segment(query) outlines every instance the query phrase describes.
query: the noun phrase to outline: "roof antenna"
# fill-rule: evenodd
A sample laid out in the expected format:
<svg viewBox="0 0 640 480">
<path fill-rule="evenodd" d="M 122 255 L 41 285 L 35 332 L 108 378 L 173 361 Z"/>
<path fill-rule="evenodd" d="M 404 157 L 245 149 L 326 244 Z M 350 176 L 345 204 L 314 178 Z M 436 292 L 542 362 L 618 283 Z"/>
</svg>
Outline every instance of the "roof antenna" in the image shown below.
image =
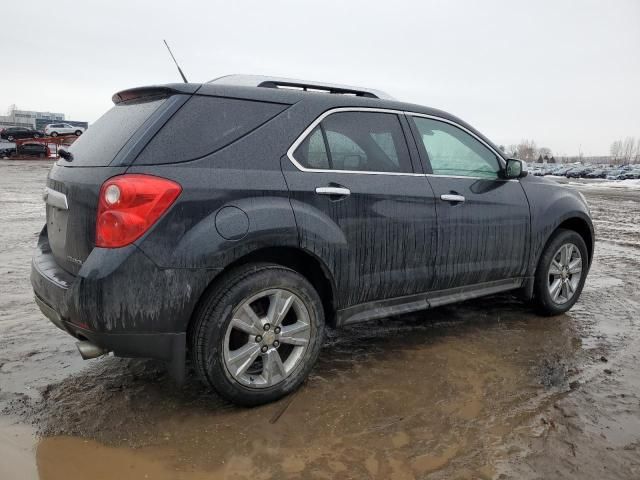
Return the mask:
<svg viewBox="0 0 640 480">
<path fill-rule="evenodd" d="M 164 43 L 180 74 L 184 82 L 184 83 L 188 83 L 188 82 L 185 76 L 177 62 L 166 40 L 163 40 Z"/>
</svg>

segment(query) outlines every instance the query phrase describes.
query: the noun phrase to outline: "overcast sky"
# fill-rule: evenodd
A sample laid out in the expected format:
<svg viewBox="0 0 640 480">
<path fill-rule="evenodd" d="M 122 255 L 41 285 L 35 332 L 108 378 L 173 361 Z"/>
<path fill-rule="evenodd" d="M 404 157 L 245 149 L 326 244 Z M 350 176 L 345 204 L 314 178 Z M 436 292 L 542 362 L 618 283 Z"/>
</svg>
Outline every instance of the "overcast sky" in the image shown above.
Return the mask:
<svg viewBox="0 0 640 480">
<path fill-rule="evenodd" d="M 14 104 L 24 109 L 64 112 L 68 119 L 94 122 L 110 105 L 111 94 L 127 87 L 180 81 L 161 40 L 167 38 L 190 82 L 201 82 L 230 73 L 248 73 L 283 76 L 374 87 L 386 91 L 401 100 L 440 108 L 462 117 L 499 144 L 517 143 L 524 138 L 534 139 L 538 146 L 549 146 L 555 154 L 608 155 L 611 141 L 628 136 L 640 137 L 640 0 L 564 1 L 400 1 L 231 1 L 181 2 L 158 0 L 51 1 L 3 2 L 0 30 L 0 112 Z"/>
</svg>

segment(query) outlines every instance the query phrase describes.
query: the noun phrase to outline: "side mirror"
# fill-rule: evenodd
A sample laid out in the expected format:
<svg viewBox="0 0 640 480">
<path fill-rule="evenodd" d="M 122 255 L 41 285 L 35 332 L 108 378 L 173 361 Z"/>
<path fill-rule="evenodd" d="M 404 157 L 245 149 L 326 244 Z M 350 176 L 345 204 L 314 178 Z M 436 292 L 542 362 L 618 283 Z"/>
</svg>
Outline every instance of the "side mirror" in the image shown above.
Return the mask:
<svg viewBox="0 0 640 480">
<path fill-rule="evenodd" d="M 522 178 L 528 175 L 527 165 L 526 162 L 516 159 L 507 159 L 506 166 L 504 172 L 504 177 L 507 179 L 515 179 Z"/>
</svg>

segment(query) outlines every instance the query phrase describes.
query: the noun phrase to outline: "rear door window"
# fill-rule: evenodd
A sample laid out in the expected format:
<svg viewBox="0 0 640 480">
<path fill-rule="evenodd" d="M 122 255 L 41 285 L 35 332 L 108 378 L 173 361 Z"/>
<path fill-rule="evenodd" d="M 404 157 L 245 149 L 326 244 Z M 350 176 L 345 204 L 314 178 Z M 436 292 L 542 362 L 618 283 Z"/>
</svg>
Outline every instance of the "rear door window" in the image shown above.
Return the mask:
<svg viewBox="0 0 640 480">
<path fill-rule="evenodd" d="M 408 149 L 398 115 L 390 113 L 355 111 L 333 113 L 326 117 L 320 124 L 300 145 L 294 153 L 295 160 L 306 168 L 327 168 L 313 163 L 318 157 L 311 154 L 312 138 L 315 138 L 316 150 L 326 152 L 326 162 L 332 170 L 407 173 L 413 172 Z M 326 146 L 322 150 L 318 143 L 322 137 Z"/>
<path fill-rule="evenodd" d="M 307 136 L 296 151 L 296 158 L 305 168 L 320 169 L 328 169 L 330 168 L 326 146 L 321 128 L 318 126 Z"/>
</svg>

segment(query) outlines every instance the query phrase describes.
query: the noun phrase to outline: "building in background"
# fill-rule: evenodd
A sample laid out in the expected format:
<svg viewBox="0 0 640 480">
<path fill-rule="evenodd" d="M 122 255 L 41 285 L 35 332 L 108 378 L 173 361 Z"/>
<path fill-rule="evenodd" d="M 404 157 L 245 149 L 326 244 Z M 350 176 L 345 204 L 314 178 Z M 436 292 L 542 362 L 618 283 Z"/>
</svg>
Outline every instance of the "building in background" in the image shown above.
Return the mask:
<svg viewBox="0 0 640 480">
<path fill-rule="evenodd" d="M 60 113 L 20 110 L 13 104 L 9 109 L 8 113 L 4 116 L 0 116 L 0 128 L 4 127 L 13 126 L 32 128 L 42 130 L 48 124 L 62 122 L 81 127 L 88 128 L 88 122 L 67 120 L 65 118 L 65 114 Z"/>
</svg>

